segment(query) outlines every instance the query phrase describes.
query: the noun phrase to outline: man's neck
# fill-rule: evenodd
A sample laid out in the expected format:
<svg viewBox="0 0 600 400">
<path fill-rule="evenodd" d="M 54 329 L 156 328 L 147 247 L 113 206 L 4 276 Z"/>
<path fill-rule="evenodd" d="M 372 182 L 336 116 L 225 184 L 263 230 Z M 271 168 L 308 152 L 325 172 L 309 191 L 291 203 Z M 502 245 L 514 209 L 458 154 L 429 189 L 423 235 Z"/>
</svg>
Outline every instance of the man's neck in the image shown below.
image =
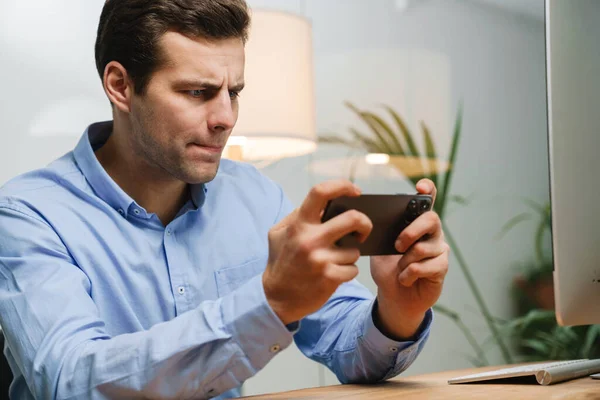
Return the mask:
<svg viewBox="0 0 600 400">
<path fill-rule="evenodd" d="M 111 178 L 130 196 L 149 213 L 155 213 L 165 226 L 171 222 L 185 203 L 190 199 L 190 190 L 188 185 L 169 176 L 163 171 L 141 160 L 130 152 L 122 151 L 123 147 L 117 144 L 118 139 L 113 133 L 102 147 L 95 152 L 96 157 Z"/>
</svg>

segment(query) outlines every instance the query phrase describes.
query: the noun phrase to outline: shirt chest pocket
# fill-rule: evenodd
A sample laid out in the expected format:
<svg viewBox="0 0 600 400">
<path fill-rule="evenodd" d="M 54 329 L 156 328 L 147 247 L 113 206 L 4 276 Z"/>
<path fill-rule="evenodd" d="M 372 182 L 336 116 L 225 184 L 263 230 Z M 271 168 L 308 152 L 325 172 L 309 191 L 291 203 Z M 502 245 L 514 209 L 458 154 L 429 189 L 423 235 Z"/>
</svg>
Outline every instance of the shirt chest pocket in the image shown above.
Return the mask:
<svg viewBox="0 0 600 400">
<path fill-rule="evenodd" d="M 225 267 L 215 271 L 216 284 L 219 297 L 222 297 L 237 289 L 252 278 L 262 273 L 266 267 L 267 257 L 262 257 L 262 256 L 235 266 Z"/>
</svg>

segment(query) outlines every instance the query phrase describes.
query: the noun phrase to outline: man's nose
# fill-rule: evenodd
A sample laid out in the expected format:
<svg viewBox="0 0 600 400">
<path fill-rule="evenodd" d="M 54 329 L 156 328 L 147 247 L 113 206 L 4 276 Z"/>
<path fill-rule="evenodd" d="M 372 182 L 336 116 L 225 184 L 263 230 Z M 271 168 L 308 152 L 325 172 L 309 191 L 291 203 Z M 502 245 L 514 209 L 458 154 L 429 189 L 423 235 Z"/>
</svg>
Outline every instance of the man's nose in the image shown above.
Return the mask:
<svg viewBox="0 0 600 400">
<path fill-rule="evenodd" d="M 210 130 L 223 131 L 231 130 L 235 124 L 236 120 L 236 112 L 234 109 L 234 104 L 228 91 L 223 91 L 218 93 L 211 101 L 208 119 L 208 126 Z"/>
</svg>

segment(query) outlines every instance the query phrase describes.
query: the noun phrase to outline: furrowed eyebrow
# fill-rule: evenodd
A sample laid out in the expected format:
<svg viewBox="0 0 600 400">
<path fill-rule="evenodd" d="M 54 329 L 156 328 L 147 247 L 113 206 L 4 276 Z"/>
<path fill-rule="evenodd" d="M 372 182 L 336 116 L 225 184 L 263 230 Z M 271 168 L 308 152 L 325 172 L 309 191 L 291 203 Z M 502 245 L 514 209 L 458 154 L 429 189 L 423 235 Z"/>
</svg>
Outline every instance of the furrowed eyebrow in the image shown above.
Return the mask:
<svg viewBox="0 0 600 400">
<path fill-rule="evenodd" d="M 229 90 L 233 91 L 238 92 L 242 91 L 244 89 L 245 85 L 244 83 L 239 83 L 230 88 Z"/>
<path fill-rule="evenodd" d="M 216 91 L 222 88 L 220 85 L 210 81 L 194 80 L 182 80 L 174 82 L 174 86 L 179 88 L 192 87 L 202 88 L 208 90 L 212 90 Z M 228 89 L 230 90 L 238 92 L 244 88 L 244 83 L 239 83 Z"/>
</svg>

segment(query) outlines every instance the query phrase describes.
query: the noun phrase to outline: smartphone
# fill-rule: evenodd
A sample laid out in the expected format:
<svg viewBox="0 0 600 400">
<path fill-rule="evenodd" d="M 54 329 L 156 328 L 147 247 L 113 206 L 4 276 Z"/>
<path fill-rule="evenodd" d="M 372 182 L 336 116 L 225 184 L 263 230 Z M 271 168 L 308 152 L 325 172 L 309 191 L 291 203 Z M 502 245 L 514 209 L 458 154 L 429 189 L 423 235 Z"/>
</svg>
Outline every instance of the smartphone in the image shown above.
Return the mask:
<svg viewBox="0 0 600 400">
<path fill-rule="evenodd" d="M 395 247 L 395 243 L 400 233 L 413 221 L 422 214 L 432 209 L 433 202 L 431 195 L 413 194 L 365 194 L 355 197 L 339 197 L 328 202 L 322 217 L 322 223 L 353 208 L 363 213 L 369 217 L 373 224 L 373 229 L 365 242 L 359 243 L 357 233 L 351 233 L 338 240 L 335 244 L 342 248 L 359 248 L 361 255 L 388 255 L 401 254 Z"/>
</svg>

